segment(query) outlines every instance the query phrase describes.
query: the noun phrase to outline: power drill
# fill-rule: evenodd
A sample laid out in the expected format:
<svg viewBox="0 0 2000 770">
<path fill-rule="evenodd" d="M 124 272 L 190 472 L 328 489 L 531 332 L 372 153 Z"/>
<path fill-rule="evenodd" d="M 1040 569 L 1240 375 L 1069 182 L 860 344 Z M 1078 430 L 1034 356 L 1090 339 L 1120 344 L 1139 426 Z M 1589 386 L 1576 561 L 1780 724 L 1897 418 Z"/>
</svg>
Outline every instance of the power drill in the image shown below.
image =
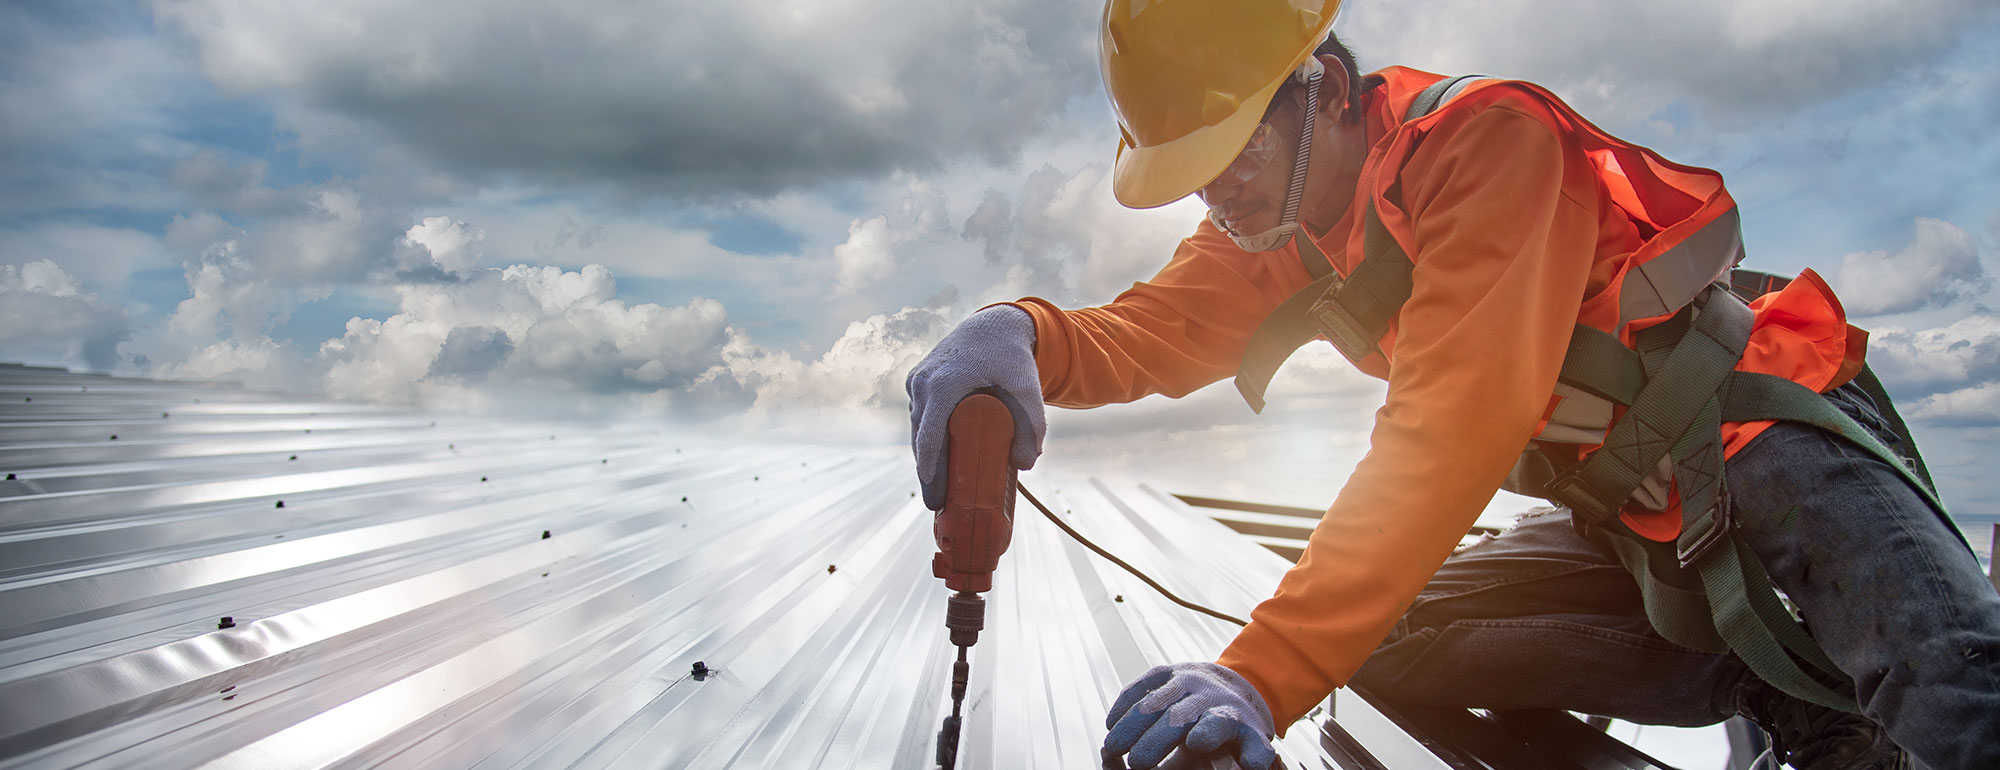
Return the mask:
<svg viewBox="0 0 2000 770">
<path fill-rule="evenodd" d="M 954 770 L 962 719 L 962 705 L 969 677 L 968 653 L 983 628 L 985 601 L 979 594 L 992 588 L 992 573 L 1010 543 L 1014 514 L 1016 473 L 1009 460 L 1014 431 L 1013 416 L 1000 400 L 987 394 L 975 394 L 958 402 L 949 418 L 944 507 L 934 515 L 934 533 L 939 550 L 933 558 L 933 571 L 953 593 L 948 598 L 946 621 L 952 643 L 959 648 L 951 681 L 952 713 L 943 722 L 937 745 L 937 764 L 943 770 Z"/>
</svg>

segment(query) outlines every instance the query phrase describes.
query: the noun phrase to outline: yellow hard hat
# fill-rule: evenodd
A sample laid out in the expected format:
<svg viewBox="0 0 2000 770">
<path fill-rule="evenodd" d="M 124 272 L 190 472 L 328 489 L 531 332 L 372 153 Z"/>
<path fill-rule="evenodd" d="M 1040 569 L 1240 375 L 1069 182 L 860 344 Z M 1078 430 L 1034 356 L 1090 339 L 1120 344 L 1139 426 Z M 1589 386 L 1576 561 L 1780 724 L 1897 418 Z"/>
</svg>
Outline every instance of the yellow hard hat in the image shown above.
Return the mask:
<svg viewBox="0 0 2000 770">
<path fill-rule="evenodd" d="M 1218 175 L 1247 143 L 1275 92 L 1323 40 L 1339 9 L 1340 0 L 1107 0 L 1100 38 L 1100 64 L 1122 133 L 1113 178 L 1113 190 L 1120 203 L 1137 209 L 1161 206 L 1195 192 Z"/>
</svg>

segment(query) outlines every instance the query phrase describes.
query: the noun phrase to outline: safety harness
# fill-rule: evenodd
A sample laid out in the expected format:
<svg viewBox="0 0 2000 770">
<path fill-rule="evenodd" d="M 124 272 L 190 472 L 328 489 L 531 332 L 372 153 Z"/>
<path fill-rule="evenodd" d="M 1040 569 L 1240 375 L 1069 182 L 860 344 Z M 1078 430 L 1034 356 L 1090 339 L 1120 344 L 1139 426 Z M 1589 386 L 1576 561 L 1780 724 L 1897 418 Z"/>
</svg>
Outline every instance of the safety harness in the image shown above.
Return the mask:
<svg viewBox="0 0 2000 770">
<path fill-rule="evenodd" d="M 1766 572 L 1736 530 L 1725 479 L 1722 423 L 1782 419 L 1812 425 L 1848 440 L 1899 471 L 1946 523 L 1950 522 L 1912 441 L 1873 372 L 1864 367 L 1854 380 L 1873 398 L 1901 439 L 1894 449 L 1812 389 L 1780 377 L 1736 370 L 1752 331 L 1754 316 L 1746 301 L 1783 287 L 1788 279 L 1733 268 L 1741 248 L 1731 216 L 1720 274 L 1676 278 L 1687 288 L 1661 296 L 1670 319 L 1637 332 L 1631 348 L 1611 334 L 1579 324 L 1574 329 L 1557 383 L 1626 408 L 1594 453 L 1564 468 L 1532 446 L 1502 488 L 1569 507 L 1581 530 L 1610 532 L 1607 540 L 1639 584 L 1648 618 L 1665 639 L 1690 648 L 1736 654 L 1760 678 L 1796 697 L 1834 709 L 1858 712 L 1852 681 L 1836 667 L 1785 605 Z M 1251 408 L 1261 412 L 1269 380 L 1294 349 L 1322 336 L 1354 363 L 1380 352 L 1377 344 L 1412 292 L 1413 262 L 1381 221 L 1371 201 L 1364 214 L 1363 258 L 1344 279 L 1306 238 L 1297 239 L 1302 263 L 1314 281 L 1276 308 L 1252 337 L 1235 381 Z M 1658 542 L 1639 535 L 1619 520 L 1619 510 L 1648 477 L 1670 463 L 1684 520 L 1674 542 Z M 1435 110 L 1477 76 L 1443 79 L 1419 93 L 1403 120 L 1416 120 Z"/>
</svg>

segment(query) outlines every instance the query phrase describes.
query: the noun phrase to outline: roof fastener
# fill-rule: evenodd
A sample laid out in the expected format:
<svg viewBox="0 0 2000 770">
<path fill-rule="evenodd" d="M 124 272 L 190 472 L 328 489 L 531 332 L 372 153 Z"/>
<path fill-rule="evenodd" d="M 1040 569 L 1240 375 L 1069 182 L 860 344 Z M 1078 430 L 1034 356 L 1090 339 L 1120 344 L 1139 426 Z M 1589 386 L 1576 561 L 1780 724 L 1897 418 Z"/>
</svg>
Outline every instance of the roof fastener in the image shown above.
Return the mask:
<svg viewBox="0 0 2000 770">
<path fill-rule="evenodd" d="M 696 681 L 704 681 L 711 672 L 711 671 L 704 661 L 697 661 L 692 664 L 691 675 Z"/>
<path fill-rule="evenodd" d="M 217 629 L 227 629 L 234 628 L 236 624 L 232 616 L 222 616 L 217 623 Z"/>
<path fill-rule="evenodd" d="M 285 506 L 284 501 L 278 500 L 275 504 L 274 508 L 284 508 Z"/>
<path fill-rule="evenodd" d="M 548 530 L 543 530 L 541 534 L 541 539 L 551 539 L 551 532 Z"/>
<path fill-rule="evenodd" d="M 833 574 L 837 571 L 837 566 L 833 564 L 830 564 L 827 569 L 828 574 Z"/>
<path fill-rule="evenodd" d="M 112 434 L 109 436 L 109 440 L 114 440 L 112 441 L 118 440 L 118 436 L 116 434 Z"/>
<path fill-rule="evenodd" d="M 296 454 L 288 456 L 288 461 L 294 461 L 298 459 Z"/>
<path fill-rule="evenodd" d="M 488 481 L 488 477 L 484 476 L 480 476 L 480 482 L 484 483 Z"/>
<path fill-rule="evenodd" d="M 7 473 L 6 480 L 10 481 L 17 480 L 17 475 L 14 473 Z"/>
</svg>

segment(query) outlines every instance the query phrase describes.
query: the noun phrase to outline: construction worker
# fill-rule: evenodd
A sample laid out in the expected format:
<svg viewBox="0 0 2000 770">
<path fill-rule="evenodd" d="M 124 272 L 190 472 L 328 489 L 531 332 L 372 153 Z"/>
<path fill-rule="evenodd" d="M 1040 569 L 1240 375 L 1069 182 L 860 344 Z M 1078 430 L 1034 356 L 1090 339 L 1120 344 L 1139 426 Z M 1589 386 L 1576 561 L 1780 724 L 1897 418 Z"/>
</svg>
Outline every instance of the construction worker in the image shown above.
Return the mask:
<svg viewBox="0 0 2000 770">
<path fill-rule="evenodd" d="M 1255 406 L 1272 370 L 1297 343 L 1318 335 L 1389 387 L 1365 456 L 1315 530 L 1301 559 L 1217 660 L 1157 667 L 1129 685 L 1110 709 L 1105 751 L 1150 768 L 1176 748 L 1230 751 L 1245 768 L 1273 763 L 1271 737 L 1348 683 L 1406 702 L 1450 707 L 1567 709 L 1650 724 L 1703 725 L 1746 714 L 1773 735 L 1779 759 L 1807 768 L 2000 768 L 2000 600 L 1934 496 L 1910 441 L 1863 363 L 1866 333 L 1847 325 L 1835 294 L 1811 270 L 1747 305 L 1727 288 L 1742 252 L 1735 205 L 1714 171 L 1680 165 L 1600 131 L 1543 88 L 1499 79 L 1449 79 L 1401 67 L 1363 76 L 1330 30 L 1339 0 L 1109 1 L 1100 37 L 1103 70 L 1122 132 L 1112 185 L 1122 204 L 1143 209 L 1199 194 L 1209 213 L 1158 274 L 1104 306 L 1064 311 L 1037 297 L 981 309 L 950 334 L 909 376 L 915 455 L 927 502 L 941 503 L 945 416 L 971 391 L 997 392 L 1018 420 L 1014 465 L 1033 466 L 1045 431 L 1042 404 L 1087 408 L 1162 393 L 1175 398 L 1232 374 Z M 1452 552 L 1498 487 L 1556 501 L 1498 537 Z"/>
</svg>

